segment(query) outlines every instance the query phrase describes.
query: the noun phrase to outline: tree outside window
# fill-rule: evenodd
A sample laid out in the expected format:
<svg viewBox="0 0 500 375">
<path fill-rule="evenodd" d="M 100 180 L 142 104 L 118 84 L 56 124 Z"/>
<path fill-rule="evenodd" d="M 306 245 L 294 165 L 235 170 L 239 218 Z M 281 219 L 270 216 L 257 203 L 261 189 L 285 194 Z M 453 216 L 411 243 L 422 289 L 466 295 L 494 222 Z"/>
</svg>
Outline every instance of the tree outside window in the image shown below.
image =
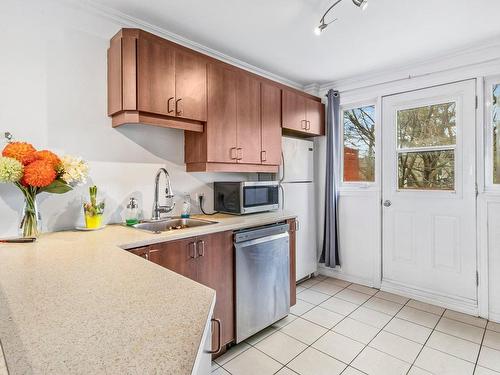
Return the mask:
<svg viewBox="0 0 500 375">
<path fill-rule="evenodd" d="M 375 105 L 370 105 L 351 109 L 343 111 L 343 182 L 375 182 Z"/>
</svg>

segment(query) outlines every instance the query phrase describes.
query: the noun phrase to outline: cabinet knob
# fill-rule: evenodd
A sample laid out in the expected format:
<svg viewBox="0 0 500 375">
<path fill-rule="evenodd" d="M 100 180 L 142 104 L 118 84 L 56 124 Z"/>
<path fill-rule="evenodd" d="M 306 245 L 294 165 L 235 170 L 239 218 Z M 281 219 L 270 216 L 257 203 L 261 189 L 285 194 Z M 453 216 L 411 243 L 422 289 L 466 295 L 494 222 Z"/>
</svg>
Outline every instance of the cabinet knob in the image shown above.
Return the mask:
<svg viewBox="0 0 500 375">
<path fill-rule="evenodd" d="M 171 103 L 174 99 L 174 97 L 170 97 L 167 102 L 167 109 L 168 113 L 173 113 L 174 111 L 175 110 L 171 109 Z"/>
</svg>

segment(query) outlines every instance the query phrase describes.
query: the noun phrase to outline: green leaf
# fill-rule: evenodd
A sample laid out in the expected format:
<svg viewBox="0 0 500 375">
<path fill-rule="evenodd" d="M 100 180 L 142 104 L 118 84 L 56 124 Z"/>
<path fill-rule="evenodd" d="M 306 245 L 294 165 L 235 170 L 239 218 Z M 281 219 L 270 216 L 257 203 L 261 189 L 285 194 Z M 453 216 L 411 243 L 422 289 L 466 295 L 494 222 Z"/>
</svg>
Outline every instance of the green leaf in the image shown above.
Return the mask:
<svg viewBox="0 0 500 375">
<path fill-rule="evenodd" d="M 39 192 L 45 192 L 57 194 L 62 194 L 72 190 L 72 187 L 64 182 L 58 179 L 56 179 L 49 185 L 45 187 L 40 189 Z"/>
</svg>

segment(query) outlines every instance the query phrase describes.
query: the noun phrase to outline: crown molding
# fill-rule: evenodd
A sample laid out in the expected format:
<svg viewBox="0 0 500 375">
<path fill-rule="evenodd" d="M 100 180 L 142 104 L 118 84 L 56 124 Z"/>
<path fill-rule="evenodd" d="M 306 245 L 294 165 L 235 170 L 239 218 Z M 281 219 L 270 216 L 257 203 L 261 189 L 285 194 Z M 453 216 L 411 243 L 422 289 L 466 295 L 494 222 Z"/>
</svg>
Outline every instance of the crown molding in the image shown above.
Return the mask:
<svg viewBox="0 0 500 375">
<path fill-rule="evenodd" d="M 125 27 L 139 28 L 186 47 L 235 66 L 250 72 L 299 90 L 304 90 L 304 86 L 301 84 L 271 72 L 265 70 L 215 50 L 171 32 L 165 29 L 129 15 L 115 9 L 100 4 L 93 0 L 62 0 L 62 1 L 105 18 L 109 19 Z"/>
<path fill-rule="evenodd" d="M 430 58 L 424 59 L 414 63 L 403 65 L 394 66 L 380 70 L 370 72 L 343 79 L 336 80 L 320 85 L 319 91 L 323 92 L 333 88 L 342 92 L 380 85 L 414 78 L 432 74 L 445 72 L 470 67 L 477 65 L 500 60 L 500 39 L 498 36 L 472 45 L 468 45 L 462 48 L 446 52 Z"/>
</svg>

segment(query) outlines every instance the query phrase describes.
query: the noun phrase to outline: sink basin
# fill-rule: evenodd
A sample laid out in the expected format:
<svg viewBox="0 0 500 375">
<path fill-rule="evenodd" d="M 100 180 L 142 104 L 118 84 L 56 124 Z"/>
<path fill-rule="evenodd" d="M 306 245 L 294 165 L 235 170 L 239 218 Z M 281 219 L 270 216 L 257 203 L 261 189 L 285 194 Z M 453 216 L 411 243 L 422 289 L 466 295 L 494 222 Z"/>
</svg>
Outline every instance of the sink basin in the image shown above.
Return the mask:
<svg viewBox="0 0 500 375">
<path fill-rule="evenodd" d="M 208 220 L 189 218 L 172 218 L 168 219 L 155 221 L 146 221 L 140 222 L 131 226 L 134 228 L 148 231 L 153 232 L 161 232 L 203 226 L 212 224 L 216 224 L 217 222 Z"/>
</svg>

